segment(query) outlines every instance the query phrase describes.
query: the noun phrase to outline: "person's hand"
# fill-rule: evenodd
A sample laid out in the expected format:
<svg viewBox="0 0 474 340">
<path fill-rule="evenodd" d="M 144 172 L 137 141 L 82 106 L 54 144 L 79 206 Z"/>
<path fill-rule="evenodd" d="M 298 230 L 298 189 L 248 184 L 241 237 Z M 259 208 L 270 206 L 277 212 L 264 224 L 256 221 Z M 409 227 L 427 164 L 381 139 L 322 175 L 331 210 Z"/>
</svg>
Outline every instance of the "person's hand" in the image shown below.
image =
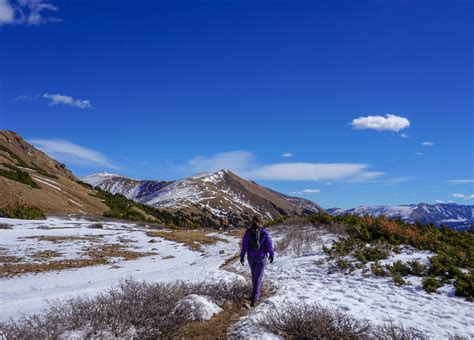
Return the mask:
<svg viewBox="0 0 474 340">
<path fill-rule="evenodd" d="M 241 258 L 240 261 L 241 265 L 244 266 L 244 258 Z"/>
<path fill-rule="evenodd" d="M 270 255 L 269 257 L 269 261 L 271 265 L 272 264 L 274 260 L 274 257 Z"/>
</svg>

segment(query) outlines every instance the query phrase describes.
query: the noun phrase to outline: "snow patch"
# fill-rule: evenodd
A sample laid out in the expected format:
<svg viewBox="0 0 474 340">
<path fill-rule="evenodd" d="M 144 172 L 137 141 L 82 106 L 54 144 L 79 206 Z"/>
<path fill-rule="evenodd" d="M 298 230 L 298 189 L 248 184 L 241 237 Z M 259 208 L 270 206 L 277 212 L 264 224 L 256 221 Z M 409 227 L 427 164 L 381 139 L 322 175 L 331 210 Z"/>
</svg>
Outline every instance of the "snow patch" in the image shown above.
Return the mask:
<svg viewBox="0 0 474 340">
<path fill-rule="evenodd" d="M 207 296 L 199 295 L 195 294 L 191 294 L 178 301 L 176 308 L 183 308 L 188 311 L 190 316 L 191 320 L 207 320 L 211 319 L 213 315 L 218 314 L 224 310 L 217 305 Z"/>
</svg>

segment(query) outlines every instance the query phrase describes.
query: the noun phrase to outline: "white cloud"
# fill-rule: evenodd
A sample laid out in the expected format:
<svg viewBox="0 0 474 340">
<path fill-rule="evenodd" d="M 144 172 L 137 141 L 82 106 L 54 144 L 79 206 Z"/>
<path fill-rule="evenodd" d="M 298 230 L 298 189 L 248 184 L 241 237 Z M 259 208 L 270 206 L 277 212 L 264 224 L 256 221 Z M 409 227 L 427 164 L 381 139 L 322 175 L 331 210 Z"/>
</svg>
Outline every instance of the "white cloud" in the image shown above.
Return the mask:
<svg viewBox="0 0 474 340">
<path fill-rule="evenodd" d="M 0 25 L 4 25 L 8 24 L 13 25 L 19 25 L 23 24 L 30 25 L 37 25 L 47 23 L 55 23 L 60 22 L 63 20 L 43 13 L 47 11 L 56 12 L 59 8 L 46 1 L 42 0 L 19 0 L 11 2 L 8 0 L 0 0 Z"/>
<path fill-rule="evenodd" d="M 470 184 L 474 183 L 474 179 L 455 179 L 453 180 L 448 180 L 447 182 L 451 184 Z"/>
<path fill-rule="evenodd" d="M 300 191 L 294 192 L 291 194 L 300 195 L 308 195 L 320 193 L 320 189 L 305 189 Z"/>
<path fill-rule="evenodd" d="M 245 178 L 257 180 L 314 181 L 328 181 L 339 180 L 361 182 L 368 181 L 382 176 L 385 173 L 366 171 L 370 167 L 366 164 L 354 163 L 301 163 L 293 162 L 262 165 L 258 163 L 254 154 L 249 152 L 240 150 L 228 152 L 218 153 L 210 157 L 199 156 L 194 158 L 187 162 L 187 166 L 188 170 L 195 172 L 215 171 L 221 169 L 229 169 Z"/>
<path fill-rule="evenodd" d="M 399 136 L 402 138 L 408 138 L 408 135 L 405 133 L 401 133 Z"/>
<path fill-rule="evenodd" d="M 82 166 L 92 166 L 117 169 L 119 167 L 101 152 L 84 147 L 65 140 L 34 139 L 29 141 L 32 144 L 53 158 L 64 163 Z"/>
<path fill-rule="evenodd" d="M 295 157 L 294 156 L 294 154 L 290 152 L 285 152 L 287 153 L 284 153 L 280 156 L 287 158 Z"/>
<path fill-rule="evenodd" d="M 424 154 L 420 152 L 415 152 L 415 155 L 420 156 L 424 156 Z"/>
<path fill-rule="evenodd" d="M 468 195 L 456 193 L 452 194 L 451 195 L 451 196 L 457 198 L 461 198 L 465 200 L 467 200 L 474 199 L 474 194 Z"/>
<path fill-rule="evenodd" d="M 25 101 L 37 99 L 42 98 L 48 100 L 50 106 L 59 105 L 65 105 L 74 107 L 82 109 L 86 109 L 93 108 L 90 100 L 88 99 L 82 100 L 73 98 L 73 97 L 61 94 L 55 94 L 43 93 L 45 94 L 27 95 L 20 95 L 12 99 L 14 101 L 19 101 L 21 100 Z"/>
<path fill-rule="evenodd" d="M 375 116 L 369 116 L 356 118 L 350 123 L 354 129 L 360 130 L 363 129 L 369 129 L 379 131 L 392 131 L 397 132 L 410 126 L 410 122 L 407 118 L 391 114 L 387 114 L 384 116 L 379 115 Z"/>
<path fill-rule="evenodd" d="M 218 153 L 210 157 L 198 156 L 188 161 L 188 166 L 191 167 L 192 171 L 198 172 L 215 171 L 221 169 L 230 169 L 238 173 L 246 172 L 248 169 L 256 166 L 256 159 L 255 155 L 249 152 L 241 150 L 228 152 Z"/>
<path fill-rule="evenodd" d="M 15 18 L 14 10 L 13 9 L 7 0 L 0 0 L 0 25 L 5 24 L 9 24 L 13 22 Z"/>
<path fill-rule="evenodd" d="M 76 107 L 81 109 L 92 108 L 92 106 L 90 100 L 84 100 L 74 99 L 73 97 L 65 95 L 59 94 L 50 94 L 46 93 L 42 95 L 43 96 L 41 97 L 49 100 L 49 105 L 51 106 L 60 104 L 65 105 Z"/>
<path fill-rule="evenodd" d="M 434 142 L 428 141 L 424 141 L 426 142 L 422 142 L 421 145 L 426 146 L 434 146 L 435 144 Z"/>
<path fill-rule="evenodd" d="M 435 203 L 445 203 L 445 201 L 443 200 L 435 200 Z"/>
</svg>

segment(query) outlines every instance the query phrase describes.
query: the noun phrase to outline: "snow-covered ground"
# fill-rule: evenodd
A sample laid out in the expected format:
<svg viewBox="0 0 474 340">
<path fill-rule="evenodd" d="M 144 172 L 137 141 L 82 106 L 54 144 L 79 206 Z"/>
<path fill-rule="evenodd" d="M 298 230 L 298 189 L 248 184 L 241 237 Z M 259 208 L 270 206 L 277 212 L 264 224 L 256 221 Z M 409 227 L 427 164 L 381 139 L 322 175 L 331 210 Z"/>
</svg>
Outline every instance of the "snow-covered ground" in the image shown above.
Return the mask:
<svg viewBox="0 0 474 340">
<path fill-rule="evenodd" d="M 347 313 L 357 318 L 367 320 L 377 324 L 393 321 L 407 327 L 414 327 L 420 329 L 429 337 L 435 339 L 446 339 L 451 334 L 463 335 L 469 338 L 474 338 L 474 304 L 453 295 L 450 289 L 441 289 L 440 294 L 428 294 L 421 288 L 421 279 L 414 277 L 409 278 L 410 285 L 397 286 L 385 278 L 371 275 L 366 277 L 359 271 L 346 275 L 339 272 L 328 274 L 328 266 L 317 261 L 326 258 L 321 245 L 329 245 L 335 236 L 321 232 L 320 245 L 315 244 L 311 253 L 300 256 L 290 254 L 277 257 L 272 265 L 268 265 L 265 275 L 278 289 L 277 293 L 261 303 L 248 315 L 242 318 L 235 327 L 234 332 L 245 337 L 259 334 L 262 338 L 270 336 L 258 327 L 258 320 L 267 312 L 284 306 L 290 302 L 315 303 Z M 416 259 L 425 262 L 427 258 L 427 251 L 396 256 L 395 260 L 407 261 Z M 246 270 L 235 263 L 234 269 L 239 272 Z"/>
<path fill-rule="evenodd" d="M 159 254 L 132 260 L 114 259 L 112 264 L 94 266 L 18 276 L 0 279 L 0 319 L 4 320 L 10 317 L 17 317 L 24 313 L 38 312 L 48 306 L 47 300 L 61 299 L 74 294 L 93 295 L 105 290 L 123 279 L 132 277 L 138 280 L 170 282 L 177 280 L 199 281 L 204 279 L 215 280 L 228 280 L 243 279 L 241 276 L 218 269 L 226 259 L 234 255 L 239 243 L 236 238 L 223 235 L 219 237 L 228 239 L 230 243 L 218 242 L 213 246 L 204 248 L 204 253 L 193 251 L 181 244 L 154 237 L 159 242 L 149 243 L 152 238 L 146 235 L 147 230 L 130 223 L 101 222 L 103 229 L 92 229 L 88 227 L 95 222 L 84 220 L 70 220 L 51 218 L 45 221 L 25 221 L 0 218 L 0 223 L 13 224 L 13 229 L 0 229 L 0 249 L 9 249 L 14 256 L 24 256 L 28 253 L 44 250 L 48 245 L 52 249 L 58 247 L 59 252 L 64 253 L 66 258 L 78 258 L 76 249 L 81 249 L 82 240 L 57 244 L 32 238 L 22 239 L 31 236 L 75 236 L 104 235 L 99 241 L 110 245 L 120 238 L 132 240 L 130 243 L 135 251 L 146 251 L 155 252 Z M 45 225 L 53 229 L 44 229 Z"/>
<path fill-rule="evenodd" d="M 183 245 L 155 237 L 156 242 L 150 243 L 151 237 L 147 236 L 145 228 L 131 223 L 101 222 L 103 229 L 89 228 L 93 222 L 87 220 L 52 218 L 45 221 L 25 221 L 0 218 L 0 223 L 12 225 L 12 229 L 0 229 L 0 250 L 30 261 L 29 254 L 33 251 L 51 249 L 56 250 L 66 258 L 78 258 L 84 243 L 97 244 L 114 244 L 124 239 L 129 240 L 126 244 L 136 251 L 159 253 L 133 260 L 114 259 L 111 264 L 5 278 L 0 279 L 0 319 L 4 320 L 25 313 L 39 312 L 47 306 L 47 300 L 61 299 L 72 294 L 93 295 L 105 290 L 122 279 L 132 277 L 139 280 L 170 282 L 176 280 L 198 281 L 203 280 L 241 280 L 248 275 L 249 266 L 243 267 L 237 262 L 230 265 L 231 271 L 220 268 L 224 261 L 237 253 L 239 239 L 221 233 L 217 236 L 227 239 L 228 243 L 220 242 L 204 247 L 204 253 L 191 250 Z M 291 301 L 295 302 L 316 303 L 349 313 L 355 317 L 379 324 L 392 320 L 407 327 L 416 327 L 435 339 L 446 338 L 450 333 L 474 338 L 474 304 L 454 296 L 449 289 L 442 289 L 440 294 L 429 294 L 423 291 L 418 278 L 409 278 L 410 285 L 396 286 L 386 278 L 363 275 L 360 271 L 347 276 L 339 272 L 328 274 L 328 265 L 319 260 L 326 258 L 321 248 L 323 244 L 329 245 L 336 236 L 321 232 L 319 239 L 315 244 L 311 253 L 300 256 L 290 253 L 276 256 L 275 262 L 267 267 L 264 280 L 270 280 L 277 289 L 276 294 L 266 299 L 237 322 L 233 329 L 234 334 L 245 337 L 275 337 L 258 327 L 258 319 L 267 311 L 281 307 Z M 206 306 L 206 314 L 201 318 L 207 318 L 220 311 L 218 307 L 200 297 L 193 297 L 188 303 L 198 306 Z M 67 243 L 42 241 L 23 237 L 42 236 L 74 236 L 80 238 Z M 418 259 L 426 262 L 430 253 L 413 252 L 405 255 L 397 255 L 399 260 Z M 90 237 L 88 242 L 79 237 Z"/>
</svg>

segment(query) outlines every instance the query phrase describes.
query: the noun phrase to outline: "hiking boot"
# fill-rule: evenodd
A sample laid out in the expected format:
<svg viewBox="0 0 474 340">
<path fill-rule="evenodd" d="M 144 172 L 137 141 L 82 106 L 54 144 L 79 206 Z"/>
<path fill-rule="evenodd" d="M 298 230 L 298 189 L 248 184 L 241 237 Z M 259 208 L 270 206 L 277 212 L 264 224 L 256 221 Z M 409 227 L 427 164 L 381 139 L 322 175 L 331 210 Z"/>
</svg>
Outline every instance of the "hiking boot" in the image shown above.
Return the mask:
<svg viewBox="0 0 474 340">
<path fill-rule="evenodd" d="M 251 307 L 255 307 L 256 303 L 256 300 L 252 298 L 251 301 L 250 307 L 251 305 Z"/>
</svg>

